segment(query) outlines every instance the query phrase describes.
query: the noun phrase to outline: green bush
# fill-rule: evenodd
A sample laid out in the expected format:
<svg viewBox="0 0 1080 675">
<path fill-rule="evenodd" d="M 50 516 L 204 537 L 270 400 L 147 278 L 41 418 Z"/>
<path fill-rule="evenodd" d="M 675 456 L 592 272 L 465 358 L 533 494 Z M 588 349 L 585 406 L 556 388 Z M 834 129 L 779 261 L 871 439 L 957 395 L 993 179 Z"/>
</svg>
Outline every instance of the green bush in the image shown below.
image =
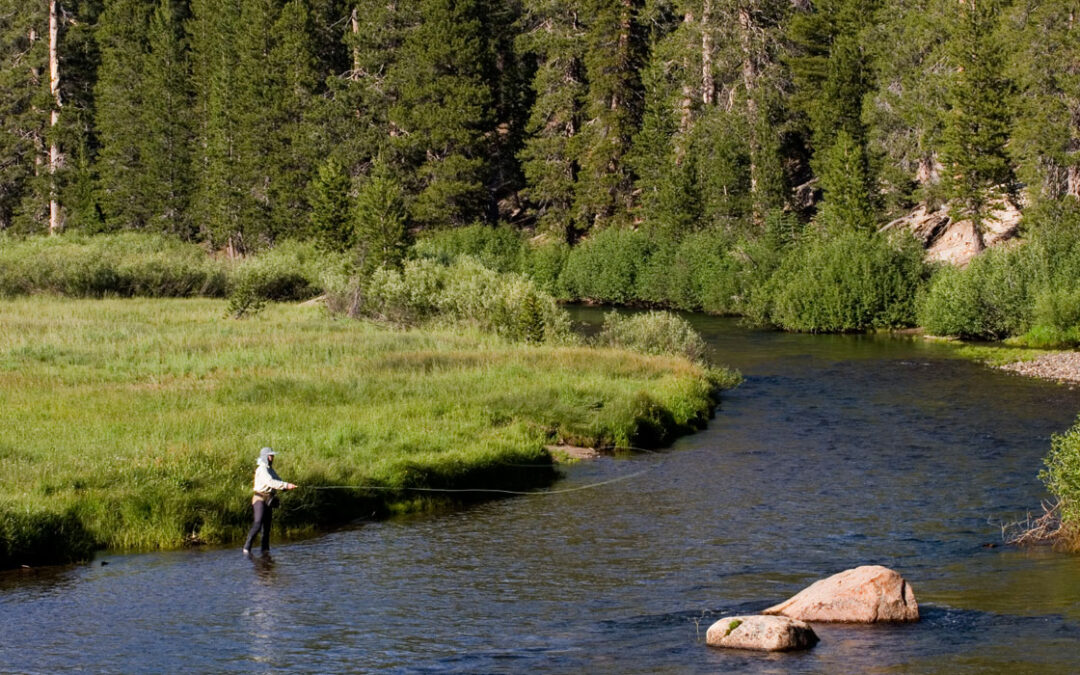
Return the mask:
<svg viewBox="0 0 1080 675">
<path fill-rule="evenodd" d="M 892 238 L 856 231 L 837 233 L 815 231 L 804 238 L 787 254 L 767 285 L 769 322 L 788 330 L 811 332 L 838 332 L 913 325 L 915 321 L 915 299 L 926 277 L 922 247 L 911 237 Z"/>
<path fill-rule="evenodd" d="M 569 299 L 569 293 L 560 280 L 571 250 L 569 245 L 562 241 L 554 241 L 534 240 L 525 246 L 521 271 L 535 283 L 540 289 L 558 299 L 562 300 Z"/>
<path fill-rule="evenodd" d="M 362 316 L 404 325 L 418 325 L 428 322 L 469 325 L 516 342 L 570 342 L 572 338 L 568 316 L 551 297 L 523 275 L 497 272 L 470 258 L 465 257 L 448 267 L 430 259 L 408 260 L 401 270 L 382 268 L 365 281 L 355 280 L 331 293 L 330 306 L 338 311 L 348 311 L 354 316 Z"/>
<path fill-rule="evenodd" d="M 1011 249 L 992 249 L 975 258 L 964 270 L 948 267 L 936 274 L 920 306 L 919 321 L 931 334 L 984 339 L 1000 339 L 1023 332 L 1030 326 L 1032 315 L 1032 299 L 1033 285 L 1038 275 L 1032 249 L 1025 246 Z"/>
<path fill-rule="evenodd" d="M 610 228 L 601 231 L 580 243 L 570 251 L 561 280 L 572 298 L 585 300 L 621 304 L 628 304 L 641 299 L 637 286 L 638 277 L 647 264 L 652 247 L 646 233 L 634 230 Z"/>
<path fill-rule="evenodd" d="M 1060 202 L 1045 202 L 1025 212 L 1025 228 L 1032 235 L 1018 247 L 992 249 L 975 258 L 966 269 L 945 268 L 935 276 L 921 304 L 919 315 L 920 321 L 930 333 L 971 338 L 994 339 L 1019 336 L 1018 343 L 1041 347 L 1057 347 L 1077 344 L 1080 331 L 1077 302 L 1080 297 L 1080 205 L 1070 199 Z"/>
<path fill-rule="evenodd" d="M 462 256 L 468 256 L 478 261 L 485 266 L 500 272 L 522 272 L 523 259 L 526 254 L 524 241 L 519 233 L 508 225 L 494 227 L 478 224 L 461 227 L 437 230 L 426 233 L 413 244 L 413 254 L 419 257 L 434 259 L 449 265 Z"/>
<path fill-rule="evenodd" d="M 622 348 L 653 355 L 674 355 L 683 356 L 693 361 L 702 361 L 706 351 L 706 345 L 699 333 L 684 319 L 669 312 L 657 311 L 629 315 L 622 315 L 616 312 L 606 313 L 602 328 L 596 339 L 597 345 Z"/>
<path fill-rule="evenodd" d="M 1051 449 L 1044 461 L 1045 469 L 1039 474 L 1049 491 L 1060 501 L 1062 522 L 1073 532 L 1080 532 L 1080 418 L 1077 423 L 1064 434 L 1055 435 L 1052 439 Z"/>
<path fill-rule="evenodd" d="M 229 305 L 226 313 L 238 318 L 247 314 L 255 314 L 264 306 L 266 301 L 297 301 L 311 298 L 323 292 L 326 276 L 344 270 L 348 265 L 348 254 L 321 250 L 310 242 L 285 241 L 268 250 L 233 263 L 229 277 Z"/>
</svg>

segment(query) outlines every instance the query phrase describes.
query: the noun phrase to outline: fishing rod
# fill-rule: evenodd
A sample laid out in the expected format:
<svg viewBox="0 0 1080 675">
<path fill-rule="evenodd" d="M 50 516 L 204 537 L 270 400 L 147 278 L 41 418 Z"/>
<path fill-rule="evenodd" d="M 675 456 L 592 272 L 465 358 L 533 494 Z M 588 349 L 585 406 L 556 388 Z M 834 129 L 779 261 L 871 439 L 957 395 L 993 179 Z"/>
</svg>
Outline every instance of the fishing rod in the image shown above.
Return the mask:
<svg viewBox="0 0 1080 675">
<path fill-rule="evenodd" d="M 582 486 L 555 490 L 543 490 L 523 491 L 500 489 L 478 488 L 435 488 L 413 487 L 397 487 L 373 485 L 298 486 L 298 489 L 320 490 L 391 491 L 407 491 L 431 493 L 475 493 L 498 494 L 528 496 L 548 496 L 583 491 L 630 480 L 649 472 L 650 468 L 633 473 Z"/>
</svg>

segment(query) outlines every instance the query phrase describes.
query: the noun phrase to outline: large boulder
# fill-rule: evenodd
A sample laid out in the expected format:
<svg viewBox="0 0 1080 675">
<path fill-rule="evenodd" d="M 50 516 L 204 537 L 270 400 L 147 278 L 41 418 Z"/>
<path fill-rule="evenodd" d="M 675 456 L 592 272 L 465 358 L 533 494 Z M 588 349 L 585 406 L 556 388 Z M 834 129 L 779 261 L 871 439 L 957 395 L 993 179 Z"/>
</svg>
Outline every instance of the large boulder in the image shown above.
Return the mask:
<svg viewBox="0 0 1080 675">
<path fill-rule="evenodd" d="M 782 615 L 804 621 L 864 623 L 917 621 L 919 617 L 918 607 L 912 589 L 900 574 L 881 565 L 857 567 L 818 581 L 786 601 L 764 610 L 763 615 Z"/>
<path fill-rule="evenodd" d="M 988 200 L 986 212 L 978 229 L 970 219 L 956 219 L 948 203 L 933 210 L 924 205 L 920 205 L 909 213 L 881 227 L 882 232 L 907 230 L 922 242 L 926 250 L 926 260 L 945 262 L 962 268 L 986 248 L 996 246 L 1015 238 L 1018 233 L 1022 217 L 1021 204 L 1002 191 L 998 191 Z"/>
<path fill-rule="evenodd" d="M 713 624 L 707 631 L 706 642 L 709 646 L 729 648 L 770 651 L 787 651 L 811 648 L 820 640 L 809 625 L 802 621 L 780 616 L 749 615 L 724 618 Z"/>
</svg>

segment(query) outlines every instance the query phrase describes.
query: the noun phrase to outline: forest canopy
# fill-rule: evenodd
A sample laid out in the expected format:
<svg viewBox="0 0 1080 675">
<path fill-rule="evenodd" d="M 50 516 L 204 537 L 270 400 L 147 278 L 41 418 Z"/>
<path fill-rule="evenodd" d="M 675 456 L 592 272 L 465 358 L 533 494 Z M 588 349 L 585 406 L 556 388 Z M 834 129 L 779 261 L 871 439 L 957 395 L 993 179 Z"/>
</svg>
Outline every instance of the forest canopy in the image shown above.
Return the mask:
<svg viewBox="0 0 1080 675">
<path fill-rule="evenodd" d="M 640 225 L 683 233 L 716 228 L 739 235 L 763 232 L 772 213 L 850 230 L 868 230 L 918 203 L 945 203 L 978 221 L 995 193 L 1024 193 L 1031 201 L 1080 196 L 1080 40 L 1075 18 L 1080 3 L 1061 0 L 450 0 L 70 0 L 31 4 L 0 0 L 0 229 L 11 232 L 148 230 L 241 251 L 263 247 L 283 238 L 316 238 L 334 247 L 394 247 L 402 232 L 498 221 L 572 243 L 600 227 Z"/>
</svg>

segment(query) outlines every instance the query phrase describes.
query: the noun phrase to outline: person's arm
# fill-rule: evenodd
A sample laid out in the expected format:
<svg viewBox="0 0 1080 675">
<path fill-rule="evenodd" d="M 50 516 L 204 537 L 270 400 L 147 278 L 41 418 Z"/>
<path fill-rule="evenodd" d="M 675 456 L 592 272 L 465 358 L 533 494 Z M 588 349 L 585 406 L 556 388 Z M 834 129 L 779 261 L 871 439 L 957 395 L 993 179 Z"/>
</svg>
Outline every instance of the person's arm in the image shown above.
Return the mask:
<svg viewBox="0 0 1080 675">
<path fill-rule="evenodd" d="M 257 473 L 256 488 L 255 492 L 267 492 L 272 489 L 277 490 L 291 490 L 296 488 L 296 485 L 279 479 L 270 471 L 268 467 L 260 466 Z"/>
</svg>

